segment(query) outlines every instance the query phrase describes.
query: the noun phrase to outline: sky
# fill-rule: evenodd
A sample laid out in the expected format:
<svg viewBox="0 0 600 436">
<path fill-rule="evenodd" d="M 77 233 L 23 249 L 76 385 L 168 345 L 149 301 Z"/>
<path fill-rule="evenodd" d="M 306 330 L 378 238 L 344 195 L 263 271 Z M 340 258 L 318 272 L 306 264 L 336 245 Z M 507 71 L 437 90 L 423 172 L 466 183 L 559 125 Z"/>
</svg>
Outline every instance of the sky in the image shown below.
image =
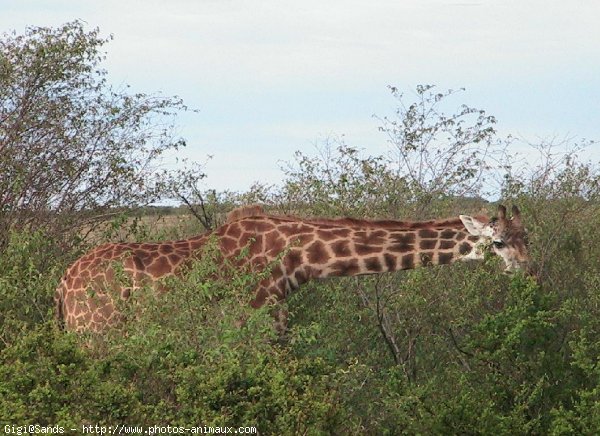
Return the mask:
<svg viewBox="0 0 600 436">
<path fill-rule="evenodd" d="M 178 132 L 189 144 L 180 156 L 204 163 L 211 156 L 205 167 L 207 188 L 245 192 L 253 182 L 280 184 L 284 176 L 281 167 L 292 160 L 296 149 L 312 156 L 327 137 L 344 137 L 347 144 L 363 149 L 366 155 L 384 154 L 391 149 L 386 136 L 378 131 L 378 117 L 393 115 L 397 102 L 390 95 L 388 84 L 411 96 L 418 84 L 434 84 L 441 90 L 467 88 L 451 100 L 457 106 L 464 103 L 484 110 L 497 118 L 499 135 L 512 135 L 535 144 L 547 138 L 600 139 L 600 2 L 596 0 L 557 1 L 553 0 L 343 0 L 259 0 L 0 0 L 0 33 L 15 30 L 21 34 L 27 26 L 55 26 L 78 19 L 92 29 L 98 26 L 102 35 L 115 37 L 106 47 L 108 78 L 116 87 L 127 83 L 133 91 L 179 96 L 198 113 L 188 113 L 177 120 Z M 586 157 L 600 162 L 600 145 L 592 145 Z M 530 150 L 518 141 L 513 149 L 527 157 Z"/>
</svg>

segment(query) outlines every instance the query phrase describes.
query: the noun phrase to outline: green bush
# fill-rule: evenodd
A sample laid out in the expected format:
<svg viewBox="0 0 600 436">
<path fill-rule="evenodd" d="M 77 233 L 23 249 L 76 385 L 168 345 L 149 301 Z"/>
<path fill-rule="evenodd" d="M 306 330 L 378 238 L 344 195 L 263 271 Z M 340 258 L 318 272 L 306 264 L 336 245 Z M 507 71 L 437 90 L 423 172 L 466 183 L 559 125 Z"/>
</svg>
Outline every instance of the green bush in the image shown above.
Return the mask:
<svg viewBox="0 0 600 436">
<path fill-rule="evenodd" d="M 7 245 L 0 254 L 0 349 L 19 340 L 21 334 L 38 325 L 53 318 L 53 295 L 59 278 L 66 266 L 67 258 L 55 241 L 43 232 L 13 232 L 9 236 Z"/>
<path fill-rule="evenodd" d="M 59 331 L 54 322 L 42 318 L 33 320 L 0 352 L 0 419 L 4 422 L 19 424 L 31 423 L 73 426 L 88 423 L 111 425 L 115 423 L 188 425 L 195 423 L 218 426 L 256 426 L 265 434 L 305 433 L 330 429 L 333 423 L 342 421 L 336 391 L 337 369 L 323 359 L 293 355 L 291 348 L 278 343 L 269 309 L 253 310 L 248 306 L 249 290 L 261 277 L 261 273 L 226 271 L 213 244 L 208 245 L 201 260 L 193 265 L 183 279 L 169 278 L 170 292 L 160 296 L 150 290 L 140 290 L 130 304 L 129 321 L 123 329 L 100 336 L 79 336 Z M 302 349 L 311 338 L 311 334 L 299 328 L 290 332 L 287 340 Z M 35 307 L 36 299 L 21 302 L 24 307 Z M 42 243 L 33 239 L 28 244 Z M 4 323 L 3 330 L 13 325 Z"/>
<path fill-rule="evenodd" d="M 482 265 L 456 264 L 366 278 L 347 278 L 307 284 L 289 299 L 290 329 L 282 339 L 274 332 L 270 306 L 256 311 L 247 306 L 253 287 L 265 271 L 236 271 L 223 262 L 213 244 L 208 244 L 201 258 L 179 279 L 167 279 L 168 292 L 160 295 L 149 289 L 139 290 L 124 308 L 129 320 L 123 328 L 100 337 L 80 336 L 59 331 L 52 318 L 52 294 L 67 261 L 79 252 L 61 253 L 52 240 L 39 233 L 14 233 L 0 260 L 1 323 L 0 380 L 0 420 L 10 423 L 59 424 L 72 427 L 83 423 L 149 425 L 161 422 L 185 426 L 197 421 L 209 425 L 255 425 L 266 434 L 327 433 L 482 433 L 509 434 L 536 433 L 596 433 L 600 427 L 599 413 L 600 295 L 598 232 L 594 204 L 574 209 L 569 202 L 554 201 L 542 220 L 529 222 L 534 258 L 545 248 L 547 257 L 538 281 L 520 274 L 511 277 L 501 274 L 497 258 L 488 258 Z M 541 213 L 544 203 L 522 195 L 520 204 L 534 216 Z M 379 323 L 382 313 L 386 317 L 386 330 Z M 568 210 L 574 219 L 559 219 Z M 377 313 L 376 298 L 385 303 Z"/>
</svg>

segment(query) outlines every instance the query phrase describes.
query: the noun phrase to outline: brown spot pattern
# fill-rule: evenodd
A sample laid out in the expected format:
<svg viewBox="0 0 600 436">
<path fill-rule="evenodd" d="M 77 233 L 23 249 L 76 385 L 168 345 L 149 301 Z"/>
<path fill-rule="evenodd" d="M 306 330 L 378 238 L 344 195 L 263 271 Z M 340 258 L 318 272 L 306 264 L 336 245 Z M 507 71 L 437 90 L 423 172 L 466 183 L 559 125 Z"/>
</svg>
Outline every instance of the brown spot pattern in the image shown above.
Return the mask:
<svg viewBox="0 0 600 436">
<path fill-rule="evenodd" d="M 351 259 L 353 260 L 344 260 L 336 261 L 332 266 L 332 276 L 351 276 L 356 275 L 360 271 L 357 260 Z"/>
<path fill-rule="evenodd" d="M 453 253 L 449 252 L 440 252 L 438 255 L 438 264 L 442 265 L 449 264 L 452 262 L 453 257 Z"/>
<path fill-rule="evenodd" d="M 457 231 L 452 229 L 446 229 L 441 231 L 439 236 L 441 240 L 442 239 L 455 239 L 453 238 L 457 235 Z"/>
<path fill-rule="evenodd" d="M 383 270 L 383 267 L 379 258 L 377 257 L 373 257 L 365 259 L 365 266 L 368 272 L 379 272 Z"/>
<path fill-rule="evenodd" d="M 355 243 L 354 246 L 357 255 L 362 256 L 381 252 L 384 248 L 380 246 L 373 246 L 359 243 Z"/>
<path fill-rule="evenodd" d="M 242 231 L 240 226 L 237 224 L 230 224 L 226 232 L 227 235 L 233 238 L 238 238 L 241 234 Z"/>
<path fill-rule="evenodd" d="M 373 231 L 369 232 L 363 231 L 355 232 L 354 239 L 357 244 L 372 245 L 382 245 L 385 241 L 384 237 L 385 237 L 387 233 L 382 231 Z"/>
<path fill-rule="evenodd" d="M 457 244 L 453 241 L 443 240 L 440 240 L 438 248 L 441 250 L 446 250 L 451 249 Z"/>
<path fill-rule="evenodd" d="M 388 253 L 387 252 L 384 256 L 385 263 L 386 265 L 387 271 L 395 271 L 396 269 L 397 260 L 396 257 Z"/>
<path fill-rule="evenodd" d="M 255 233 L 263 233 L 271 230 L 274 228 L 273 224 L 269 222 L 264 220 L 254 219 L 247 219 L 249 220 L 239 221 L 242 223 L 242 227 L 247 231 Z"/>
<path fill-rule="evenodd" d="M 313 264 L 321 264 L 325 263 L 325 261 L 329 259 L 329 254 L 328 254 L 324 243 L 318 240 L 313 243 L 307 248 L 307 253 L 308 261 Z"/>
<path fill-rule="evenodd" d="M 420 249 L 423 250 L 430 250 L 435 248 L 437 244 L 438 241 L 435 239 L 433 240 L 422 240 L 420 243 Z"/>
<path fill-rule="evenodd" d="M 334 254 L 339 257 L 349 257 L 352 255 L 352 251 L 351 251 L 349 242 L 345 240 L 341 240 L 334 242 L 331 244 L 331 248 Z"/>
<path fill-rule="evenodd" d="M 284 264 L 287 271 L 293 271 L 297 269 L 302 263 L 302 255 L 300 250 L 296 249 L 292 249 L 285 257 Z"/>
<path fill-rule="evenodd" d="M 421 229 L 423 230 L 419 230 L 418 234 L 420 238 L 426 239 L 427 238 L 431 239 L 432 238 L 437 238 L 438 236 L 438 232 L 434 230 L 430 229 Z"/>
<path fill-rule="evenodd" d="M 459 252 L 461 255 L 465 255 L 469 253 L 471 251 L 472 247 L 469 243 L 465 242 L 464 242 L 460 244 L 459 248 Z"/>
<path fill-rule="evenodd" d="M 409 255 L 404 255 L 402 258 L 402 269 L 406 270 L 407 269 L 413 269 L 415 265 L 414 262 L 414 256 L 411 254 L 407 254 Z"/>
<path fill-rule="evenodd" d="M 317 233 L 317 238 L 318 238 L 323 241 L 330 241 L 334 239 L 338 239 L 339 238 L 334 231 L 330 230 L 318 230 Z"/>
</svg>

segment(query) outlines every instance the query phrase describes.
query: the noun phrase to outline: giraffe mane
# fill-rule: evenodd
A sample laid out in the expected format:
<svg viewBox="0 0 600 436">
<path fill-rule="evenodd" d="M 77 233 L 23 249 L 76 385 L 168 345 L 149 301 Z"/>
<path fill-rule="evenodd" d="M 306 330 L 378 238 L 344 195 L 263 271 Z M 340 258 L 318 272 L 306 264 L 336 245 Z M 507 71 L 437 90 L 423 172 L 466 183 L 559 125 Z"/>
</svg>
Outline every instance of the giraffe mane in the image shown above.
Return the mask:
<svg viewBox="0 0 600 436">
<path fill-rule="evenodd" d="M 417 221 L 385 220 L 372 220 L 352 218 L 347 217 L 341 218 L 305 218 L 289 215 L 283 215 L 271 217 L 283 221 L 302 221 L 309 224 L 321 225 L 337 227 L 376 228 L 386 228 L 398 230 L 413 230 L 429 228 L 434 229 L 444 229 L 448 228 L 463 229 L 464 225 L 459 217 L 448 218 L 439 220 Z M 478 215 L 473 217 L 483 222 L 489 222 L 489 218 L 484 215 Z"/>
<path fill-rule="evenodd" d="M 245 218 L 255 216 L 262 216 L 266 215 L 261 205 L 254 204 L 252 205 L 247 205 L 239 207 L 234 209 L 228 213 L 226 219 L 226 223 L 230 223 Z"/>
<path fill-rule="evenodd" d="M 371 220 L 347 217 L 333 218 L 320 218 L 302 217 L 294 215 L 272 215 L 266 213 L 261 205 L 253 204 L 239 207 L 231 211 L 227 214 L 226 223 L 229 223 L 251 217 L 268 217 L 282 221 L 302 221 L 309 224 L 339 227 L 372 228 L 391 228 L 399 230 L 414 230 L 428 228 L 434 229 L 439 228 L 452 228 L 461 229 L 465 227 L 459 217 L 455 217 L 437 220 L 417 221 L 395 220 Z M 473 217 L 483 222 L 489 222 L 490 218 L 485 215 L 478 215 Z"/>
</svg>

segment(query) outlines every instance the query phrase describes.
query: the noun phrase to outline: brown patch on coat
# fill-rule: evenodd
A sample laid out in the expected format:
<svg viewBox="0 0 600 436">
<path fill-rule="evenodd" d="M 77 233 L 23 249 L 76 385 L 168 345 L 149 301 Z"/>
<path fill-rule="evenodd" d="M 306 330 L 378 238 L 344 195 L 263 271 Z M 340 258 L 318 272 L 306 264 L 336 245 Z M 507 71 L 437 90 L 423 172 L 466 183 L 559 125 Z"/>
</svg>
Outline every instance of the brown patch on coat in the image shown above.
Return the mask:
<svg viewBox="0 0 600 436">
<path fill-rule="evenodd" d="M 366 267 L 368 271 L 375 272 L 381 272 L 383 269 L 380 258 L 378 257 L 373 257 L 365 259 L 365 267 Z"/>
<path fill-rule="evenodd" d="M 258 233 L 263 233 L 271 230 L 275 227 L 271 222 L 252 218 L 248 218 L 240 221 L 241 227 L 247 231 Z"/>
<path fill-rule="evenodd" d="M 385 254 L 384 255 L 384 260 L 386 265 L 387 271 L 394 271 L 396 270 L 397 258 L 393 255 L 387 253 Z"/>
<path fill-rule="evenodd" d="M 345 240 L 338 240 L 340 241 L 333 242 L 330 246 L 335 256 L 340 257 L 349 257 L 352 255 L 352 251 L 351 251 L 349 242 Z"/>
<path fill-rule="evenodd" d="M 433 239 L 424 239 L 426 240 L 421 240 L 420 245 L 420 249 L 423 250 L 430 250 L 435 248 L 437 243 L 437 240 Z"/>
<path fill-rule="evenodd" d="M 472 251 L 472 247 L 473 249 L 472 245 L 466 242 L 464 242 L 460 244 L 459 248 L 459 252 L 461 255 L 465 255 Z"/>
<path fill-rule="evenodd" d="M 360 270 L 358 264 L 357 260 L 353 259 L 348 260 L 340 260 L 335 262 L 332 266 L 332 270 L 333 270 L 331 275 L 336 276 L 352 276 L 358 274 Z"/>
<path fill-rule="evenodd" d="M 413 251 L 414 247 L 413 244 L 415 243 L 416 237 L 414 233 L 410 232 L 411 233 L 395 233 L 390 235 L 390 243 L 389 250 L 394 252 L 398 252 L 402 253 L 406 252 Z"/>
<path fill-rule="evenodd" d="M 438 264 L 442 265 L 449 264 L 452 262 L 453 257 L 453 253 L 449 252 L 442 252 L 438 254 Z"/>
<path fill-rule="evenodd" d="M 403 255 L 401 263 L 403 271 L 404 270 L 409 269 L 413 269 L 415 266 L 414 261 L 414 257 L 411 253 L 407 255 Z"/>
<path fill-rule="evenodd" d="M 440 240 L 439 247 L 437 247 L 441 250 L 446 250 L 454 248 L 454 247 L 456 244 L 454 241 L 450 240 Z"/>
<path fill-rule="evenodd" d="M 171 265 L 166 257 L 161 257 L 156 259 L 153 263 L 146 268 L 147 273 L 151 275 L 152 277 L 157 278 L 161 277 L 165 275 L 171 271 Z"/>
<path fill-rule="evenodd" d="M 356 243 L 368 245 L 383 245 L 385 242 L 385 237 L 388 233 L 384 231 L 381 230 L 377 231 L 356 231 L 353 238 Z"/>
<path fill-rule="evenodd" d="M 355 242 L 354 247 L 357 255 L 362 256 L 368 255 L 371 254 L 379 253 L 383 251 L 383 247 L 381 246 L 373 246 L 364 244 L 356 243 Z"/>
<path fill-rule="evenodd" d="M 426 229 L 419 230 L 418 234 L 420 238 L 438 239 L 438 232 L 434 230 L 428 228 Z"/>
<path fill-rule="evenodd" d="M 458 232 L 456 230 L 450 229 L 446 229 L 442 231 L 441 230 L 439 237 L 441 239 L 454 239 Z"/>
<path fill-rule="evenodd" d="M 227 229 L 226 232 L 227 235 L 234 238 L 238 238 L 241 234 L 242 231 L 240 226 L 238 225 L 240 224 L 230 224 Z"/>
<path fill-rule="evenodd" d="M 310 245 L 307 249 L 307 253 L 308 261 L 313 264 L 323 264 L 328 260 L 330 256 L 326 249 L 325 245 L 320 240 L 316 240 L 315 242 Z"/>
<path fill-rule="evenodd" d="M 284 258 L 284 265 L 286 270 L 290 273 L 296 270 L 302 263 L 302 254 L 300 250 L 296 249 L 292 249 Z"/>
</svg>

